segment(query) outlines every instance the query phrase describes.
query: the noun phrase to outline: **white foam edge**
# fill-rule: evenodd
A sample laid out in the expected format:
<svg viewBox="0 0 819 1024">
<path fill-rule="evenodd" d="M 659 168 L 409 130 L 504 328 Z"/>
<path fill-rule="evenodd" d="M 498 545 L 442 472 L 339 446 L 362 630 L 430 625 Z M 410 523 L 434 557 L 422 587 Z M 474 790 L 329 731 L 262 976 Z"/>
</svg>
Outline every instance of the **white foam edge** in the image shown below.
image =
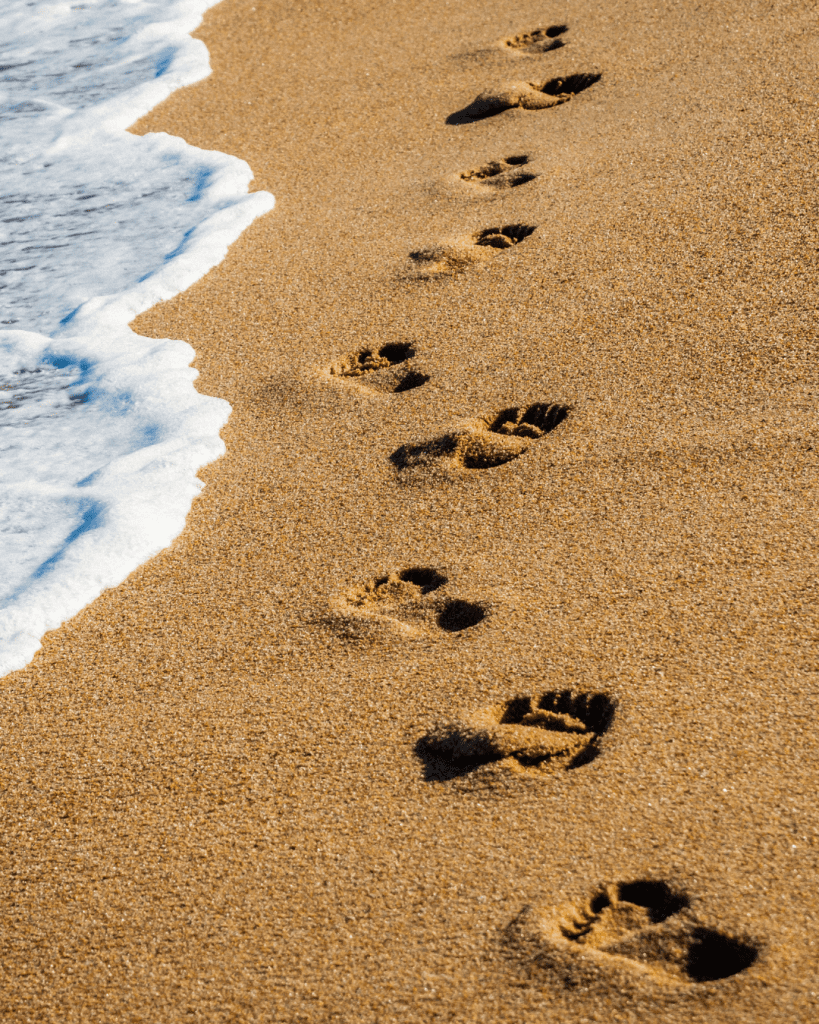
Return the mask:
<svg viewBox="0 0 819 1024">
<path fill-rule="evenodd" d="M 122 131 L 129 127 L 177 90 L 207 78 L 211 73 L 209 53 L 204 42 L 189 35 L 199 26 L 206 11 L 222 0 L 187 0 L 176 18 L 144 26 L 129 38 L 124 53 L 141 52 L 137 47 L 145 46 L 150 53 L 152 40 L 174 48 L 174 55 L 168 68 L 159 76 L 85 109 L 74 111 L 48 99 L 37 99 L 53 110 L 51 117 L 43 119 L 43 123 L 51 122 L 53 134 L 52 155 L 58 154 L 61 148 L 72 146 L 79 135 L 91 135 L 101 130 Z M 9 152 L 25 149 L 24 145 L 13 145 Z"/>
<path fill-rule="evenodd" d="M 182 150 L 202 153 L 204 163 L 214 172 L 207 187 L 208 196 L 229 203 L 196 226 L 181 251 L 145 279 L 123 293 L 91 298 L 78 307 L 63 329 L 53 337 L 71 337 L 108 325 L 113 326 L 127 322 L 157 303 L 172 298 L 190 287 L 226 257 L 230 245 L 236 241 L 252 222 L 275 207 L 274 195 L 264 191 L 246 193 L 254 176 L 248 164 L 238 158 L 216 151 L 202 151 L 190 146 L 181 139 L 162 133 L 151 133 L 142 137 L 146 145 L 158 145 L 166 151 Z"/>
<path fill-rule="evenodd" d="M 184 291 L 225 258 L 229 247 L 254 220 L 274 207 L 274 197 L 266 192 L 249 193 L 196 227 L 185 250 L 145 281 L 121 295 L 97 297 L 84 303 L 65 330 L 52 338 L 34 332 L 0 331 L 0 341 L 12 342 L 25 356 L 16 363 L 31 366 L 55 356 L 94 363 L 99 370 L 88 382 L 108 392 L 129 388 L 135 401 L 157 405 L 173 413 L 173 436 L 112 461 L 76 496 L 105 505 L 104 529 L 93 529 L 74 540 L 53 571 L 28 585 L 25 598 L 4 613 L 4 651 L 0 656 L 0 675 L 25 667 L 40 648 L 42 635 L 72 618 L 107 589 L 120 585 L 134 570 L 164 550 L 181 534 L 192 502 L 204 486 L 195 474 L 226 451 L 219 433 L 232 412 L 228 401 L 198 393 L 192 385 L 199 373 L 190 366 L 196 351 L 184 341 L 143 338 L 127 325 L 138 314 Z M 220 187 L 247 183 L 253 175 L 246 162 L 218 153 L 225 177 Z M 98 337 L 106 336 L 106 357 L 101 364 Z M 183 141 L 167 136 L 174 146 Z M 136 386 L 131 374 L 137 366 Z"/>
<path fill-rule="evenodd" d="M 202 18 L 196 18 L 187 31 L 180 31 L 177 22 L 167 23 L 170 37 L 161 40 L 177 47 L 167 70 L 159 77 L 143 83 L 107 100 L 103 100 L 90 108 L 78 111 L 67 116 L 62 123 L 61 138 L 71 140 L 80 132 L 89 129 L 125 130 L 180 88 L 194 84 L 209 76 L 211 72 L 208 50 L 203 41 L 192 38 L 187 32 L 197 27 Z M 162 24 L 149 26 L 134 35 L 133 40 L 149 40 L 152 35 L 161 36 L 152 30 L 163 28 Z"/>
<path fill-rule="evenodd" d="M 40 647 L 43 634 L 73 617 L 108 588 L 121 584 L 135 569 L 166 548 L 182 532 L 191 503 L 204 486 L 195 473 L 226 451 L 219 433 L 231 413 L 227 401 L 198 393 L 192 385 L 198 373 L 189 365 L 195 353 L 186 342 L 142 338 L 123 325 L 119 352 L 100 361 L 99 339 L 84 337 L 54 340 L 32 332 L 4 331 L 0 341 L 17 349 L 17 367 L 36 365 L 55 356 L 92 363 L 94 368 L 84 381 L 93 389 L 115 394 L 127 391 L 132 401 L 146 409 L 157 408 L 164 438 L 109 462 L 81 486 L 63 489 L 25 483 L 20 490 L 97 505 L 103 510 L 96 526 L 73 540 L 49 573 L 28 582 L 24 595 L 3 612 L 0 675 L 24 667 Z"/>
<path fill-rule="evenodd" d="M 248 163 L 217 151 L 202 151 L 220 170 L 209 186 L 228 201 L 236 199 L 196 227 L 183 251 L 142 282 L 122 294 L 96 297 L 81 305 L 65 329 L 52 339 L 34 332 L 0 331 L 0 339 L 24 352 L 28 366 L 53 356 L 94 362 L 98 372 L 91 382 L 106 390 L 120 388 L 123 374 L 135 398 L 164 406 L 165 414 L 172 411 L 176 427 L 170 437 L 109 462 L 82 491 L 83 499 L 104 501 L 103 530 L 91 529 L 73 541 L 60 560 L 58 573 L 51 572 L 28 585 L 25 598 L 4 614 L 5 651 L 0 654 L 0 676 L 25 667 L 40 648 L 42 636 L 72 618 L 107 589 L 120 585 L 133 571 L 168 547 L 182 533 L 192 501 L 204 487 L 196 472 L 225 453 L 225 446 L 219 435 L 231 412 L 229 402 L 197 392 L 192 384 L 199 374 L 190 365 L 196 353 L 188 343 L 167 339 L 148 339 L 134 333 L 127 324 L 146 309 L 187 289 L 226 257 L 228 248 L 255 219 L 272 209 L 276 199 L 266 191 L 240 195 L 253 179 Z M 60 136 L 50 150 L 74 144 L 79 130 L 87 135 L 124 130 L 178 88 L 203 79 L 211 72 L 207 47 L 187 34 L 199 25 L 203 12 L 219 0 L 191 0 L 181 18 L 147 27 L 135 35 L 155 33 L 163 42 L 177 46 L 171 66 L 162 76 L 84 111 L 61 119 Z M 184 141 L 160 132 L 143 136 L 148 145 L 162 137 L 164 146 L 196 150 Z M 105 332 L 108 347 L 101 365 L 97 332 Z M 130 374 L 139 366 L 137 388 Z"/>
</svg>

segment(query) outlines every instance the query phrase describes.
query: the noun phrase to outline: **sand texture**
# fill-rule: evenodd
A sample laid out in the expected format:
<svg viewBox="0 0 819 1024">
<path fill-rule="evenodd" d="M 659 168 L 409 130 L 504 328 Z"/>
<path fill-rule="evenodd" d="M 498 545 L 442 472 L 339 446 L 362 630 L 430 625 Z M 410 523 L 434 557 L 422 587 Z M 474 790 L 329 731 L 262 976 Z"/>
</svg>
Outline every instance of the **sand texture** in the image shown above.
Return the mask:
<svg viewBox="0 0 819 1024">
<path fill-rule="evenodd" d="M 200 390 L 232 402 L 225 457 L 201 473 L 207 485 L 177 543 L 47 639 L 31 667 L 2 679 L 2 1017 L 8 1021 L 317 1024 L 609 1024 L 799 1024 L 819 1014 L 817 416 L 819 14 L 809 0 L 580 0 L 576 2 L 224 0 L 197 31 L 211 51 L 213 77 L 174 96 L 136 126 L 244 157 L 278 203 L 196 287 L 135 321 L 141 334 L 186 339 L 196 348 Z"/>
</svg>

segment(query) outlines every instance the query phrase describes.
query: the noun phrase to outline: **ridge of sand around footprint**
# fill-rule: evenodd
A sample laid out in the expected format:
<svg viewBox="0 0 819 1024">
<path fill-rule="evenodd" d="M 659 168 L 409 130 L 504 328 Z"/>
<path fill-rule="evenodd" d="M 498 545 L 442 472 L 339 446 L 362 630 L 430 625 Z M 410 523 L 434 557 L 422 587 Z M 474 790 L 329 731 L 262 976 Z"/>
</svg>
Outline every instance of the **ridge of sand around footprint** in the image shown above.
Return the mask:
<svg viewBox="0 0 819 1024">
<path fill-rule="evenodd" d="M 202 471 L 206 485 L 178 542 L 52 635 L 29 668 L 3 678 L 2 1016 L 11 1021 L 224 1021 L 333 1024 L 553 1024 L 596 1020 L 670 1024 L 791 1024 L 815 1018 L 817 961 L 817 553 L 816 322 L 817 254 L 816 17 L 811 4 L 718 1 L 465 4 L 225 0 L 196 32 L 210 50 L 213 76 L 174 95 L 133 130 L 166 131 L 245 159 L 278 203 L 197 286 L 135 321 L 143 335 L 187 339 L 197 351 L 198 387 L 232 402 L 224 459 Z M 437 776 L 416 749 L 419 737 L 518 695 L 603 694 L 617 708 L 594 759 L 573 767 Z M 389 456 L 491 414 L 545 403 L 571 408 L 566 420 L 515 458 L 490 468 L 398 473 Z M 363 586 L 417 568 L 445 574 L 443 592 L 487 611 L 478 624 L 448 633 L 435 623 L 437 591 L 406 595 L 382 618 L 343 611 L 346 633 L 327 608 Z M 452 113 L 508 81 L 541 82 L 588 70 L 602 77 L 571 100 L 540 111 L 512 107 L 471 123 L 446 123 Z M 410 253 L 508 225 L 533 225 L 530 236 L 452 273 L 412 277 Z M 407 344 L 424 385 L 393 389 L 401 361 L 353 377 L 330 371 Z M 525 154 L 538 175 L 519 187 L 487 188 L 459 176 Z M 660 923 L 622 885 L 660 882 L 690 905 Z M 565 46 L 532 54 L 497 42 L 566 23 Z M 734 973 L 708 981 L 697 946 L 756 957 Z M 600 945 L 554 936 L 569 907 Z"/>
</svg>

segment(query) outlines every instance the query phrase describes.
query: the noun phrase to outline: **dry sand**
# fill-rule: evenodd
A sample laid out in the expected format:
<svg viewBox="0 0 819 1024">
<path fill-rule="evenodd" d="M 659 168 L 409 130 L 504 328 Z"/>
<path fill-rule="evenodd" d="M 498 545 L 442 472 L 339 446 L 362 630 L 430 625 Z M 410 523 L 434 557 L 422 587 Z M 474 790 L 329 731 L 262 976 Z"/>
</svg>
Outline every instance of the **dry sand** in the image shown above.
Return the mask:
<svg viewBox="0 0 819 1024">
<path fill-rule="evenodd" d="M 576 1022 L 809 1022 L 819 1010 L 817 532 L 817 13 L 809 0 L 583 0 L 561 3 L 224 0 L 196 34 L 210 47 L 213 77 L 174 96 L 133 129 L 165 132 L 245 158 L 278 203 L 197 286 L 135 322 L 142 334 L 186 339 L 196 348 L 200 390 L 232 402 L 225 457 L 201 473 L 207 485 L 177 543 L 48 638 L 31 667 L 3 679 L 2 1018 L 15 1021 L 544 1024 Z M 545 81 L 602 75 L 568 102 L 530 110 Z M 563 23 L 565 47 L 533 53 L 497 41 Z M 536 229 L 507 248 L 474 245 L 477 233 L 512 225 Z M 499 174 L 462 178 L 494 162 Z"/>
</svg>

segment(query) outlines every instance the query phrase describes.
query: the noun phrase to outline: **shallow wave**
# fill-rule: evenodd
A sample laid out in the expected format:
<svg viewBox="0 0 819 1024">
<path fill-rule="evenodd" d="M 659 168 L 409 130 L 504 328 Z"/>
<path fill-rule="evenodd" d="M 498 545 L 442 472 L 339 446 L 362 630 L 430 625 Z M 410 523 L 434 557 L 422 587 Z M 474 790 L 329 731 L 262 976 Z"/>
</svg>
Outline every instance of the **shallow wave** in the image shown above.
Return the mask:
<svg viewBox="0 0 819 1024">
<path fill-rule="evenodd" d="M 193 497 L 202 489 L 196 470 L 225 451 L 219 433 L 231 410 L 226 402 L 196 392 L 192 349 L 185 342 L 140 338 L 127 325 L 138 313 L 188 287 L 224 258 L 227 248 L 253 219 L 273 208 L 272 195 L 246 192 L 253 175 L 246 163 L 222 153 L 201 151 L 163 132 L 136 137 L 124 129 L 178 87 L 203 79 L 210 71 L 206 47 L 189 36 L 213 0 L 88 0 L 81 4 L 5 0 L 5 39 L 0 51 L 0 182 L 0 320 L 7 329 L 0 331 L 0 542 L 4 571 L 0 579 L 0 675 L 26 665 L 43 636 L 170 543 L 181 531 Z"/>
</svg>

